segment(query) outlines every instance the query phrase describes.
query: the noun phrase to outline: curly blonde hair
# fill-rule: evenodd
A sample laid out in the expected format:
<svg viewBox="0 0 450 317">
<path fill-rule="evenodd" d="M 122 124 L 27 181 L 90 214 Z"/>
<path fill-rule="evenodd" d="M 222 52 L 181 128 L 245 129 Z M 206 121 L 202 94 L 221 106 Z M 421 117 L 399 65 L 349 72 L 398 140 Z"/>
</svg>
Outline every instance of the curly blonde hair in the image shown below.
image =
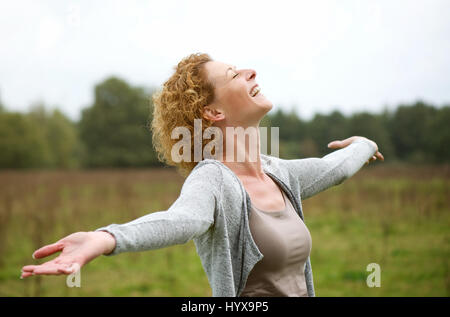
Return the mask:
<svg viewBox="0 0 450 317">
<path fill-rule="evenodd" d="M 198 163 L 194 161 L 194 119 L 202 119 L 202 125 L 201 134 L 214 123 L 203 117 L 203 107 L 211 103 L 214 99 L 214 86 L 208 79 L 204 68 L 204 64 L 212 60 L 208 54 L 200 53 L 195 53 L 183 58 L 174 69 L 174 73 L 163 85 L 162 90 L 156 92 L 152 95 L 153 105 L 153 119 L 151 123 L 152 139 L 154 147 L 160 161 L 177 168 L 178 172 L 186 177 Z M 170 138 L 173 129 L 180 126 L 188 128 L 191 134 L 191 162 L 173 162 L 171 155 L 172 146 L 180 140 Z M 210 140 L 202 140 L 202 160 L 203 158 L 203 149 Z"/>
</svg>

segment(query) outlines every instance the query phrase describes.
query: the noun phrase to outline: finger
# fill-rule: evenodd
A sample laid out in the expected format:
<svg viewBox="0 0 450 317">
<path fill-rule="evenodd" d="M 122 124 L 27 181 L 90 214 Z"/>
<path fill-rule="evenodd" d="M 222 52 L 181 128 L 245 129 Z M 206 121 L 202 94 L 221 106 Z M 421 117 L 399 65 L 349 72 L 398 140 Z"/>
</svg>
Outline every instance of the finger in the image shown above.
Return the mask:
<svg viewBox="0 0 450 317">
<path fill-rule="evenodd" d="M 22 272 L 27 273 L 35 274 L 37 272 L 39 273 L 40 271 L 48 269 L 52 269 L 60 267 L 67 267 L 70 265 L 64 264 L 58 264 L 53 261 L 55 260 L 52 260 L 39 265 L 31 265 L 25 266 L 22 268 Z"/>
<path fill-rule="evenodd" d="M 33 272 L 34 275 L 59 275 L 61 274 L 60 270 L 68 269 L 67 268 L 67 267 L 60 265 L 46 265 L 48 266 L 43 266 L 36 268 Z"/>
<path fill-rule="evenodd" d="M 25 272 L 33 272 L 35 268 L 36 268 L 40 265 L 29 265 L 22 267 L 22 271 Z"/>
<path fill-rule="evenodd" d="M 340 143 L 341 147 L 345 147 L 349 145 L 354 141 L 360 137 L 355 136 L 351 136 L 353 137 L 350 137 L 346 139 L 340 141 Z"/>
<path fill-rule="evenodd" d="M 340 147 L 340 145 L 341 141 L 334 141 L 330 142 L 327 146 L 330 148 L 333 148 Z"/>
<path fill-rule="evenodd" d="M 384 157 L 379 151 L 378 153 L 377 151 L 376 156 L 382 160 L 383 161 L 384 161 Z"/>
<path fill-rule="evenodd" d="M 342 148 L 347 146 L 347 145 L 351 143 L 347 139 L 345 140 L 337 140 L 330 142 L 327 146 L 330 148 Z"/>
<path fill-rule="evenodd" d="M 56 242 L 58 243 L 51 244 L 43 247 L 35 251 L 32 256 L 33 256 L 33 258 L 37 259 L 41 258 L 46 257 L 56 252 L 60 251 L 64 248 L 64 244 L 60 242 Z"/>
<path fill-rule="evenodd" d="M 33 273 L 27 272 L 22 272 L 20 278 L 22 279 L 33 275 Z"/>
</svg>

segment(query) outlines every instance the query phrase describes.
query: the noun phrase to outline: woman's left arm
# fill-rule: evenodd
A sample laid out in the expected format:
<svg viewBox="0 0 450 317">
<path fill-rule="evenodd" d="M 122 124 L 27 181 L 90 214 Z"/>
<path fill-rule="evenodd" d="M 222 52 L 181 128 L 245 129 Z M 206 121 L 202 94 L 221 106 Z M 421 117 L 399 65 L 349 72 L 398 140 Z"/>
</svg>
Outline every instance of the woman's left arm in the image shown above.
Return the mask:
<svg viewBox="0 0 450 317">
<path fill-rule="evenodd" d="M 376 148 L 376 152 L 375 153 L 365 164 L 367 164 L 371 162 L 376 160 L 378 158 L 384 161 L 384 157 L 378 149 L 378 145 L 375 142 L 364 137 L 358 136 L 354 136 L 343 140 L 338 140 L 330 142 L 328 145 L 329 148 L 336 149 L 343 148 L 347 146 L 353 142 L 359 140 L 364 140 L 370 143 Z"/>
<path fill-rule="evenodd" d="M 364 165 L 377 159 L 384 161 L 384 157 L 379 151 L 376 143 L 364 137 L 358 136 L 353 136 L 344 140 L 339 140 L 328 143 L 328 147 L 334 149 L 340 149 L 320 158 L 312 158 L 285 160 L 286 165 L 290 173 L 296 177 L 300 183 L 301 199 L 305 199 L 325 190 L 330 187 L 341 183 L 346 179 L 352 176 Z"/>
</svg>

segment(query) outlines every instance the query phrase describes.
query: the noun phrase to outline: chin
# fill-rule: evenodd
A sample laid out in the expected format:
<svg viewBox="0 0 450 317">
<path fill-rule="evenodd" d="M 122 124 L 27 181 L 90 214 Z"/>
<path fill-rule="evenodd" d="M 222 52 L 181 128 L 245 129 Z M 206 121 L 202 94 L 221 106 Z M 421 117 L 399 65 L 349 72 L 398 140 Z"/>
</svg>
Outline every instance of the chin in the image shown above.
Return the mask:
<svg viewBox="0 0 450 317">
<path fill-rule="evenodd" d="M 271 103 L 267 103 L 267 104 L 260 105 L 260 112 L 259 110 L 261 117 L 263 117 L 272 109 L 273 105 Z"/>
<path fill-rule="evenodd" d="M 267 113 L 268 112 L 273 108 L 273 104 L 269 101 L 268 101 L 262 105 L 263 107 L 263 108 L 267 109 Z"/>
<path fill-rule="evenodd" d="M 272 109 L 273 105 L 273 103 L 269 100 L 268 100 L 266 96 L 263 95 L 262 97 L 263 97 L 261 101 L 261 105 L 262 105 L 266 108 Z"/>
</svg>

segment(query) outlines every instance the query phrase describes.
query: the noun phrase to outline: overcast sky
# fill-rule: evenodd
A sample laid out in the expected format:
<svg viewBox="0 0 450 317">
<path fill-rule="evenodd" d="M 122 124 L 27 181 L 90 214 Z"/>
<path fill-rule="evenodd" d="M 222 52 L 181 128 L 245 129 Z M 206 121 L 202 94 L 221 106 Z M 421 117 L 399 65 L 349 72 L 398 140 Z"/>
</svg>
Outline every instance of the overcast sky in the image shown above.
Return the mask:
<svg viewBox="0 0 450 317">
<path fill-rule="evenodd" d="M 135 86 L 159 86 L 173 73 L 173 68 L 181 58 L 195 52 L 206 52 L 217 60 L 235 65 L 239 68 L 254 68 L 257 73 L 256 79 L 265 95 L 274 103 L 273 111 L 279 108 L 288 110 L 293 107 L 302 118 L 309 119 L 315 112 L 327 113 L 336 108 L 346 114 L 358 111 L 380 112 L 385 106 L 392 109 L 400 102 L 409 103 L 421 99 L 439 106 L 450 102 L 450 0 L 408 0 L 368 1 L 359 0 L 261 1 L 235 0 L 219 1 L 0 1 L 0 98 L 9 110 L 26 111 L 31 103 L 41 101 L 51 107 L 58 107 L 74 120 L 79 119 L 81 109 L 93 103 L 93 86 L 111 75 L 119 76 Z"/>
</svg>

